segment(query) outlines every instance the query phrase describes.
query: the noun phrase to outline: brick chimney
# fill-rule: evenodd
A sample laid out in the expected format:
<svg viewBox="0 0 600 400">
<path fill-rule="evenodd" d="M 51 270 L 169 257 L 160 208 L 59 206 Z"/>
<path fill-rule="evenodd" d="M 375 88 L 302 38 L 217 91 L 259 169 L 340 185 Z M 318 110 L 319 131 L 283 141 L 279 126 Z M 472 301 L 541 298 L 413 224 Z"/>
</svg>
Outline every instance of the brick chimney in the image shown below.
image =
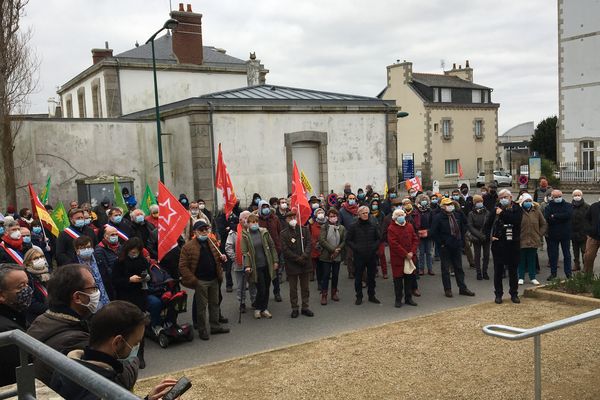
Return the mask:
<svg viewBox="0 0 600 400">
<path fill-rule="evenodd" d="M 108 58 L 113 56 L 113 50 L 109 48 L 108 42 L 105 42 L 105 48 L 95 48 L 91 50 L 93 59 L 93 64 L 96 64 L 105 58 Z"/>
<path fill-rule="evenodd" d="M 472 83 L 473 81 L 473 70 L 470 66 L 469 60 L 466 60 L 465 67 L 463 69 L 461 64 L 457 69 L 456 67 L 456 63 L 453 64 L 453 68 L 448 71 L 444 71 L 444 74 L 448 76 L 455 76 L 461 79 L 468 81 Z"/>
<path fill-rule="evenodd" d="M 202 28 L 201 26 L 202 14 L 192 12 L 191 4 L 188 4 L 184 11 L 184 4 L 180 2 L 178 11 L 172 11 L 170 14 L 171 18 L 176 19 L 179 23 L 177 27 L 173 30 L 172 39 L 172 45 L 173 51 L 180 64 L 194 64 L 201 65 L 203 61 Z"/>
</svg>

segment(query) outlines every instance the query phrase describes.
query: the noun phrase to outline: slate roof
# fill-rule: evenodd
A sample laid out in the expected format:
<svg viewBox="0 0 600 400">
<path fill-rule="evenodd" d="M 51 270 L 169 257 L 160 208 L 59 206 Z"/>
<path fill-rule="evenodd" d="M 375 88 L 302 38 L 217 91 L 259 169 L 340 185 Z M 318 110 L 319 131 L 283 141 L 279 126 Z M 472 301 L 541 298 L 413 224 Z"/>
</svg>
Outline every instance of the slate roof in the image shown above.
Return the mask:
<svg viewBox="0 0 600 400">
<path fill-rule="evenodd" d="M 233 57 L 222 52 L 211 46 L 203 46 L 203 64 L 214 65 L 245 65 L 246 61 Z M 156 60 L 162 63 L 176 64 L 177 60 L 172 49 L 172 35 L 166 34 L 154 40 Z M 152 57 L 151 48 L 151 44 L 148 43 L 113 56 L 119 60 L 146 61 L 151 64 Z"/>
<path fill-rule="evenodd" d="M 313 90 L 272 85 L 258 85 L 202 95 L 200 98 L 211 99 L 235 99 L 258 100 L 326 100 L 367 101 L 380 101 L 380 99 L 371 97 L 343 94 Z"/>
<path fill-rule="evenodd" d="M 429 87 L 457 88 L 474 89 L 491 89 L 488 87 L 476 84 L 470 82 L 454 76 L 442 75 L 440 74 L 412 73 L 413 81 L 415 81 Z"/>
</svg>

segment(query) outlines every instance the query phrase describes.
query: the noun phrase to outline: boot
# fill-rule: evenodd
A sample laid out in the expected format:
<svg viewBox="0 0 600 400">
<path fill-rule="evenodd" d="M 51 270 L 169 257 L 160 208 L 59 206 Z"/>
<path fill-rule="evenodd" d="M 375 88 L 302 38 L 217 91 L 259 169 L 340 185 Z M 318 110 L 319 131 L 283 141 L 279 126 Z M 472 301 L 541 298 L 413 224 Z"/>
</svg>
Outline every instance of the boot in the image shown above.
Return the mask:
<svg viewBox="0 0 600 400">
<path fill-rule="evenodd" d="M 322 290 L 321 293 L 321 305 L 327 305 L 328 291 L 326 290 Z"/>
<path fill-rule="evenodd" d="M 579 261 L 575 261 L 574 266 L 572 269 L 572 271 L 579 271 L 581 270 Z"/>
<path fill-rule="evenodd" d="M 332 289 L 331 299 L 336 302 L 340 300 L 338 294 L 338 289 Z"/>
<path fill-rule="evenodd" d="M 480 268 L 476 268 L 477 280 L 483 280 L 483 276 Z"/>
<path fill-rule="evenodd" d="M 482 276 L 484 280 L 488 280 L 490 279 L 487 271 L 487 268 L 484 268 L 482 274 Z"/>
<path fill-rule="evenodd" d="M 395 298 L 395 302 L 394 306 L 399 309 L 402 305 L 402 304 L 401 298 L 402 300 L 403 285 L 402 278 L 394 278 L 393 280 L 394 286 Z"/>
</svg>

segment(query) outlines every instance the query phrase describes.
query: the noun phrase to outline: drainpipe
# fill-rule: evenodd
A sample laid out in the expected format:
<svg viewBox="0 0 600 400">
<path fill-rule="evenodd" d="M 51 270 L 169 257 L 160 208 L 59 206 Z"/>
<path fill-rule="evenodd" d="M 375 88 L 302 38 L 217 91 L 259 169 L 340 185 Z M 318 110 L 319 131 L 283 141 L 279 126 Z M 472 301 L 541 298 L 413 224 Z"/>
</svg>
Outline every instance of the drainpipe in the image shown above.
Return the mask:
<svg viewBox="0 0 600 400">
<path fill-rule="evenodd" d="M 210 152 L 212 171 L 211 176 L 213 191 L 213 215 L 217 216 L 217 209 L 218 211 L 217 203 L 217 190 L 215 185 L 216 181 L 216 168 L 214 152 L 215 149 L 214 142 L 213 115 L 214 111 L 214 106 L 212 102 L 208 101 L 207 103 L 209 107 L 209 138 Z"/>
</svg>

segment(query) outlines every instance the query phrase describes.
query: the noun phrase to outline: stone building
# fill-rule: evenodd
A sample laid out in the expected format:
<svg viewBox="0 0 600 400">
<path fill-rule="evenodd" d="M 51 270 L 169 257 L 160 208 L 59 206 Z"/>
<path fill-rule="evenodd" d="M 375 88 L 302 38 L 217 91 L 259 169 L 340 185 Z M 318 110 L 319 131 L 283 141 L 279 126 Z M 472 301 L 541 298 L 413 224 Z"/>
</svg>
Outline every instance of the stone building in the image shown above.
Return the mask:
<svg viewBox="0 0 600 400">
<path fill-rule="evenodd" d="M 557 160 L 561 164 L 561 175 L 567 169 L 572 175 L 576 174 L 580 180 L 600 180 L 600 169 L 598 165 L 600 158 L 600 60 L 598 54 L 600 47 L 600 0 L 588 0 L 572 1 L 558 0 L 558 32 L 559 98 L 559 110 L 557 140 Z"/>
<path fill-rule="evenodd" d="M 464 68 L 454 65 L 452 69 L 441 74 L 417 73 L 412 71 L 412 63 L 407 61 L 387 66 L 387 87 L 377 96 L 385 100 L 394 100 L 408 116 L 398 120 L 398 154 L 413 153 L 416 170 L 421 172 L 424 183 L 429 189 L 433 180 L 438 180 L 441 186 L 457 185 L 460 166 L 463 170 L 464 178 L 474 183 L 477 174 L 484 171 L 486 163 L 499 167 L 498 138 L 498 104 L 492 101 L 492 88 L 473 83 L 473 70 L 467 61 Z"/>
</svg>

